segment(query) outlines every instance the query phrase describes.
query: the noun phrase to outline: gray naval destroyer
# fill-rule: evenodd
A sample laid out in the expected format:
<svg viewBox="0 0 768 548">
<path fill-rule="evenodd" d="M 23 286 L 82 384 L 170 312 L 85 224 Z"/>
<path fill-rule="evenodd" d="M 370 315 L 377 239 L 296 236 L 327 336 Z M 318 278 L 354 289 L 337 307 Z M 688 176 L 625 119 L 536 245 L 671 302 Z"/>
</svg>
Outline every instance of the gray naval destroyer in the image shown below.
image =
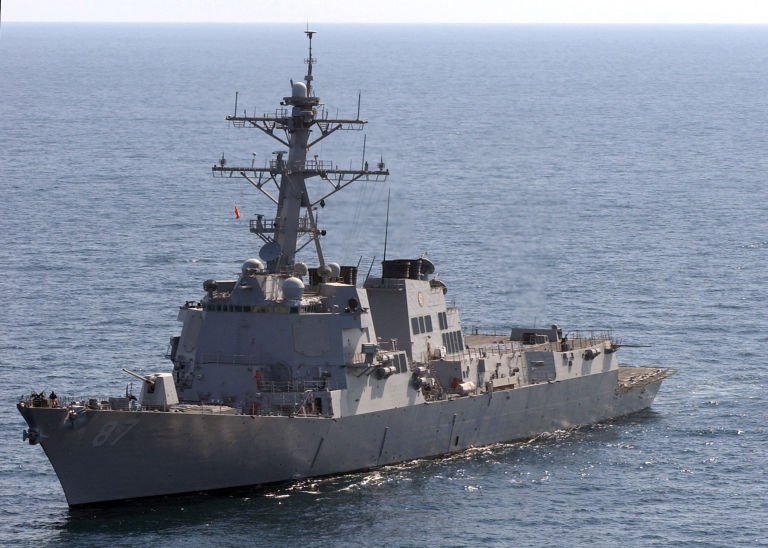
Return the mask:
<svg viewBox="0 0 768 548">
<path fill-rule="evenodd" d="M 236 280 L 206 280 L 203 299 L 180 306 L 181 334 L 171 338 L 168 354 L 173 371 L 139 376 L 141 395 L 77 401 L 29 395 L 19 400 L 18 409 L 28 424 L 24 439 L 43 448 L 59 478 L 70 507 L 145 497 L 262 485 L 361 470 L 445 454 L 620 417 L 649 407 L 669 369 L 618 366 L 616 355 L 619 346 L 608 335 L 564 335 L 560 327 L 512 328 L 503 336 L 463 333 L 457 308 L 446 305 L 446 285 L 434 276 L 434 265 L 425 258 L 383 261 L 380 277 L 367 276 L 358 284 L 358 266 L 342 266 L 325 260 L 315 211 L 337 192 L 356 181 L 382 182 L 389 174 L 383 162 L 344 170 L 308 154 L 312 147 L 337 131 L 362 129 L 364 119 L 332 119 L 313 92 L 312 31 L 307 31 L 309 50 L 305 80 L 291 83 L 291 93 L 273 114 L 260 116 L 234 115 L 226 118 L 235 127 L 257 128 L 287 148 L 264 166 L 229 167 L 223 157 L 212 169 L 215 176 L 243 178 L 276 204 L 276 216 L 257 215 L 248 226 L 263 242 L 258 258 L 246 259 Z M 314 268 L 299 261 L 296 255 L 308 245 L 316 261 Z"/>
</svg>

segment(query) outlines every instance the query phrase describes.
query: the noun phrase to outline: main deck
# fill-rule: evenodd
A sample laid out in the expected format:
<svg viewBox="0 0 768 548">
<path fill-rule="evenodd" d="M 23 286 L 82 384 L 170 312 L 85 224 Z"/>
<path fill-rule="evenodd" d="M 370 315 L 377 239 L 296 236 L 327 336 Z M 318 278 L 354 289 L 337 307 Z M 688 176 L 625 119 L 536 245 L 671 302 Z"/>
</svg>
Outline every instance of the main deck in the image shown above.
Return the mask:
<svg viewBox="0 0 768 548">
<path fill-rule="evenodd" d="M 618 380 L 620 393 L 626 392 L 630 390 L 642 388 L 649 385 L 660 382 L 674 374 L 674 369 L 646 367 L 640 367 L 620 366 Z"/>
</svg>

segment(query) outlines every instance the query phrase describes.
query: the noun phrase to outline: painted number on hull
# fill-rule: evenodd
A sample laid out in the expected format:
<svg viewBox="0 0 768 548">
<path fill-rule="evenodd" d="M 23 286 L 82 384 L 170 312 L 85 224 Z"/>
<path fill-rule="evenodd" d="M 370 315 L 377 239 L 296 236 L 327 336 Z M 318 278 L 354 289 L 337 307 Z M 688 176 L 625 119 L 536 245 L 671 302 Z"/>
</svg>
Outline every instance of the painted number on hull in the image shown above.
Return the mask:
<svg viewBox="0 0 768 548">
<path fill-rule="evenodd" d="M 92 442 L 92 447 L 102 447 L 106 442 L 110 446 L 114 446 L 131 430 L 139 423 L 139 418 L 125 421 L 121 423 L 114 421 L 107 422 L 103 425 L 98 433 L 94 438 Z"/>
</svg>

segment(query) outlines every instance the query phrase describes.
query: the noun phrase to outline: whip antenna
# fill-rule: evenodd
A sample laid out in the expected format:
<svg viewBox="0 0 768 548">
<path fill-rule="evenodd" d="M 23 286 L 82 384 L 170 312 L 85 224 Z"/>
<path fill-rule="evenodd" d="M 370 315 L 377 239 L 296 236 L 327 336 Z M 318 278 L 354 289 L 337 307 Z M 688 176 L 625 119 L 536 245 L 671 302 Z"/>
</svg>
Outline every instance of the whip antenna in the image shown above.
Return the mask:
<svg viewBox="0 0 768 548">
<path fill-rule="evenodd" d="M 385 227 L 384 253 L 383 254 L 383 262 L 387 261 L 386 260 L 387 243 L 388 237 L 388 231 L 389 215 L 390 209 L 391 187 L 388 192 L 387 209 Z"/>
</svg>

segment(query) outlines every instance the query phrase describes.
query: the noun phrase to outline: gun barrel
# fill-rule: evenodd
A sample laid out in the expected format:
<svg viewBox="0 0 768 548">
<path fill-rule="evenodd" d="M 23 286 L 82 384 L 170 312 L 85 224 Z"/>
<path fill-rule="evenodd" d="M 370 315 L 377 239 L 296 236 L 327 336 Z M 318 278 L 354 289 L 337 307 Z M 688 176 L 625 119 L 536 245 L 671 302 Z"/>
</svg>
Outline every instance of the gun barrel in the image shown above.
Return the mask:
<svg viewBox="0 0 768 548">
<path fill-rule="evenodd" d="M 149 376 L 143 376 L 137 373 L 131 371 L 125 368 L 122 368 L 122 371 L 140 380 L 149 384 L 154 384 L 154 383 L 153 379 L 152 381 Z"/>
</svg>

